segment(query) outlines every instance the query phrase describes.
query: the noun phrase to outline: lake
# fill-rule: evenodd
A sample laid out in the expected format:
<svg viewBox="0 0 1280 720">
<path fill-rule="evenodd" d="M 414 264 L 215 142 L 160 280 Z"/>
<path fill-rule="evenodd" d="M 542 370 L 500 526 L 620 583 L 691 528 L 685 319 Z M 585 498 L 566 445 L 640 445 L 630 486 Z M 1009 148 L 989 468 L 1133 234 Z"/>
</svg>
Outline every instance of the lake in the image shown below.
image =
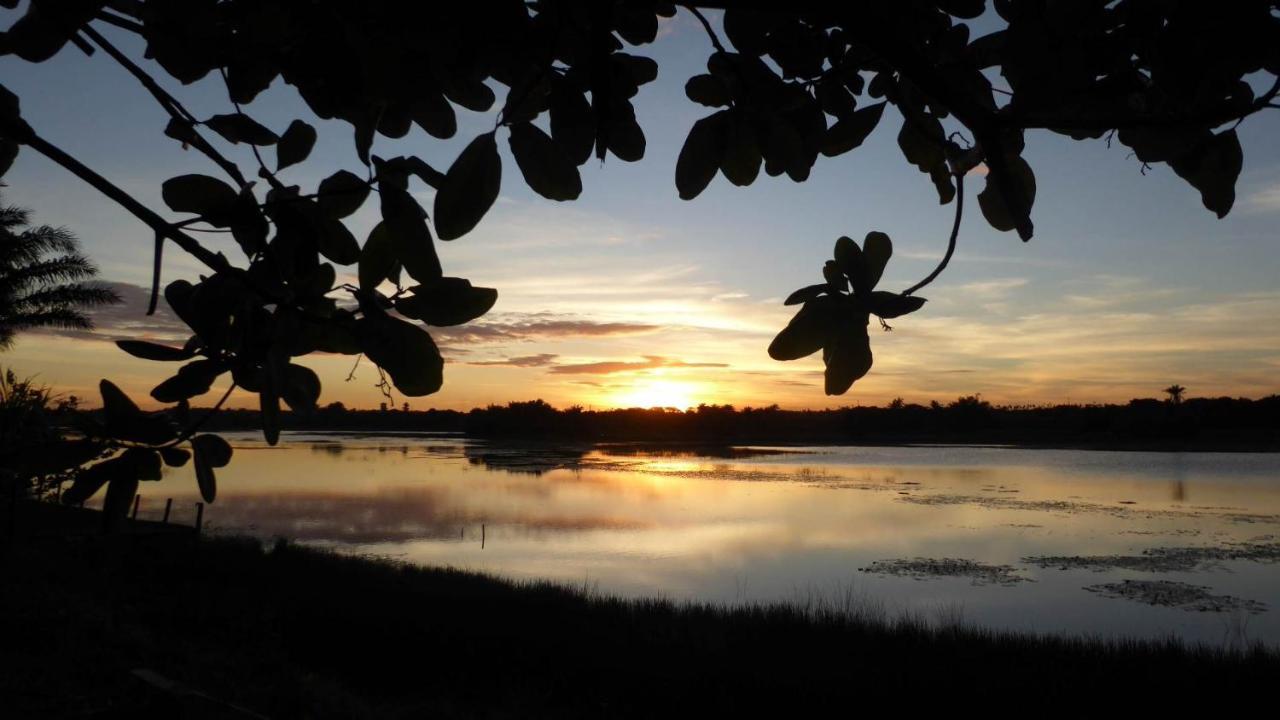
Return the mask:
<svg viewBox="0 0 1280 720">
<path fill-rule="evenodd" d="M 219 470 L 219 498 L 205 510 L 205 526 L 215 532 L 251 533 L 429 565 L 450 565 L 523 580 L 549 580 L 607 593 L 733 604 L 760 601 L 853 603 L 864 612 L 1037 632 L 1167 637 L 1220 645 L 1259 641 L 1280 647 L 1280 454 L 1146 453 L 970 447 L 779 447 L 683 448 L 643 446 L 515 447 L 441 436 L 286 433 L 278 447 L 267 447 L 255 433 L 227 433 L 237 451 L 230 466 Z M 159 517 L 166 496 L 175 498 L 174 519 L 190 523 L 197 492 L 190 466 L 171 470 L 162 484 L 143 483 L 142 517 Z"/>
</svg>

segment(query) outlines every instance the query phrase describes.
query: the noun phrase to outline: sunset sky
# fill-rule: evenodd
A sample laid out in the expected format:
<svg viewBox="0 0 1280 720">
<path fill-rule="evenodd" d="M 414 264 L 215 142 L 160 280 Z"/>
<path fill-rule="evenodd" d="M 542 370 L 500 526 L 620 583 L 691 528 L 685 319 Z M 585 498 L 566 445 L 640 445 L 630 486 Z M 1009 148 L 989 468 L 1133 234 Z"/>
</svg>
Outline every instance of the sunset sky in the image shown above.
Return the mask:
<svg viewBox="0 0 1280 720">
<path fill-rule="evenodd" d="M 675 160 L 690 126 L 710 111 L 684 98 L 684 81 L 705 70 L 709 44 L 697 23 L 683 13 L 664 25 L 657 43 L 635 51 L 659 60 L 660 78 L 642 89 L 635 106 L 649 145 L 641 163 L 587 162 L 581 199 L 564 204 L 542 199 L 526 187 L 499 133 L 505 173 L 498 203 L 471 235 L 438 247 L 447 272 L 500 290 L 493 313 L 464 327 L 431 329 L 447 358 L 445 388 L 433 397 L 407 399 L 413 409 L 470 407 L 540 397 L 558 406 L 685 406 L 702 402 L 813 408 L 951 399 L 975 392 L 996 403 L 1101 402 L 1156 395 L 1171 382 L 1188 386 L 1190 396 L 1263 395 L 1280 392 L 1280 254 L 1276 250 L 1280 195 L 1280 111 L 1261 112 L 1239 127 L 1246 158 L 1234 211 L 1222 221 L 1201 206 L 1197 193 L 1163 164 L 1145 173 L 1126 148 L 1039 132 L 1028 135 L 1026 157 L 1037 172 L 1036 237 L 1027 244 L 987 226 L 972 203 L 952 266 L 924 292 L 930 303 L 886 333 L 872 327 L 875 368 L 844 397 L 823 396 L 820 357 L 779 364 L 764 349 L 793 311 L 780 303 L 795 288 L 817 282 L 836 237 L 882 230 L 894 238 L 896 251 L 880 287 L 900 290 L 928 274 L 945 248 L 954 208 L 940 205 L 929 179 L 904 161 L 895 139 L 901 120 L 891 109 L 863 147 L 837 159 L 821 158 L 806 184 L 763 175 L 751 188 L 734 188 L 721 176 L 692 203 L 678 200 L 673 180 Z M 38 222 L 67 226 L 77 234 L 105 280 L 119 286 L 128 303 L 99 314 L 96 332 L 22 335 L 0 364 L 95 404 L 97 380 L 110 377 L 140 401 L 174 366 L 132 359 L 110 342 L 121 337 L 172 339 L 181 331 L 171 316 L 144 317 L 153 238 L 142 224 L 53 163 L 25 149 L 5 179 L 4 202 L 31 208 Z M 23 113 L 45 136 L 158 210 L 162 180 L 186 172 L 218 173 L 203 157 L 162 136 L 167 117 L 138 84 L 101 52 L 90 58 L 70 46 L 39 66 L 0 58 L 0 81 L 21 97 Z M 325 401 L 372 408 L 382 401 L 373 366 L 363 362 L 348 383 L 352 357 L 320 355 L 303 360 L 322 375 Z M 401 142 L 378 137 L 373 152 L 387 156 L 412 152 L 443 170 L 466 142 L 493 126 L 493 116 L 459 110 L 459 135 L 444 143 L 415 130 Z M 361 171 L 346 123 L 320 121 L 321 139 L 309 160 L 284 172 L 286 181 L 310 188 L 339 168 Z M 279 132 L 295 117 L 314 121 L 293 90 L 279 81 L 246 110 Z M 189 88 L 165 82 L 199 116 L 230 112 L 221 84 L 208 80 Z M 199 266 L 172 246 L 166 256 L 165 281 L 199 274 Z M 379 218 L 371 201 L 348 224 L 361 239 Z M 111 37 L 138 59 L 141 45 L 119 32 Z M 253 156 L 243 144 L 226 150 L 249 169 Z M 244 257 L 228 240 L 206 236 L 230 257 Z M 433 192 L 419 184 L 417 198 L 429 209 Z M 983 182 L 975 176 L 969 184 L 971 201 Z"/>
</svg>

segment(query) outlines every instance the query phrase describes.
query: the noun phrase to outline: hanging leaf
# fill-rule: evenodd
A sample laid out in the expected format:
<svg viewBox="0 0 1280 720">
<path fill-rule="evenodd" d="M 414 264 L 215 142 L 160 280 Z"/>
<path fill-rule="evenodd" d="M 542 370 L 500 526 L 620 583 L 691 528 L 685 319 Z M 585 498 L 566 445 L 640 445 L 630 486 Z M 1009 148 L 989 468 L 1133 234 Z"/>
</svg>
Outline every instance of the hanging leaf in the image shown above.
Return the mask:
<svg viewBox="0 0 1280 720">
<path fill-rule="evenodd" d="M 11 167 L 18 155 L 20 146 L 17 142 L 6 138 L 0 137 L 0 179 L 4 176 Z"/>
<path fill-rule="evenodd" d="M 219 360 L 201 359 L 183 366 L 176 375 L 162 382 L 151 391 L 151 396 L 159 402 L 170 403 L 189 399 L 209 392 L 214 381 L 227 369 L 224 363 Z"/>
<path fill-rule="evenodd" d="M 849 116 L 837 122 L 826 131 L 821 152 L 828 157 L 835 157 L 860 146 L 879 123 L 886 103 L 882 102 L 854 112 Z"/>
<path fill-rule="evenodd" d="M 772 359 L 784 361 L 798 359 L 812 354 L 823 348 L 831 334 L 833 326 L 837 319 L 839 307 L 835 298 L 828 296 L 820 296 L 806 302 L 789 323 L 774 339 L 767 350 Z"/>
<path fill-rule="evenodd" d="M 189 460 L 192 454 L 187 450 L 176 447 L 163 447 L 159 451 L 161 457 L 166 465 L 173 467 L 184 467 Z"/>
<path fill-rule="evenodd" d="M 362 249 L 359 264 L 359 284 L 362 290 L 373 290 L 391 275 L 398 263 L 396 248 L 393 236 L 386 228 L 385 222 L 379 222 L 371 232 Z"/>
<path fill-rule="evenodd" d="M 439 391 L 443 381 L 443 361 L 435 344 L 428 333 L 413 324 L 373 311 L 357 321 L 356 330 L 363 350 L 370 360 L 386 371 L 397 389 L 407 396 L 424 396 Z"/>
<path fill-rule="evenodd" d="M 909 296 L 886 291 L 875 291 L 870 294 L 869 302 L 867 306 L 871 313 L 883 319 L 893 319 L 919 310 L 925 304 L 926 299 L 915 296 Z"/>
<path fill-rule="evenodd" d="M 295 364 L 290 364 L 285 367 L 284 380 L 281 389 L 281 396 L 293 411 L 304 413 L 314 411 L 321 392 L 321 382 L 314 371 L 304 366 Z"/>
<path fill-rule="evenodd" d="M 841 331 L 834 333 L 829 343 L 824 349 L 824 362 L 826 366 L 824 374 L 825 394 L 830 395 L 841 395 L 848 391 L 854 382 L 867 374 L 873 362 L 864 315 L 861 323 L 855 321 Z"/>
<path fill-rule="evenodd" d="M 709 74 L 701 74 L 694 76 L 687 81 L 685 87 L 685 92 L 688 98 L 692 101 L 708 107 L 724 107 L 730 105 L 732 98 L 728 87 L 722 78 Z"/>
<path fill-rule="evenodd" d="M 888 235 L 879 231 L 871 231 L 866 235 L 862 248 L 866 278 L 865 282 L 868 289 L 876 287 L 893 252 L 892 241 Z"/>
<path fill-rule="evenodd" d="M 396 301 L 396 310 L 407 317 L 420 320 L 431 326 L 451 326 L 463 324 L 484 315 L 493 307 L 497 299 L 497 289 L 472 286 L 468 279 L 443 277 L 435 281 L 412 288 L 413 295 L 400 298 Z"/>
<path fill-rule="evenodd" d="M 452 106 L 441 94 L 431 93 L 425 93 L 411 109 L 411 116 L 414 122 L 426 132 L 435 138 L 446 139 L 453 137 L 457 129 L 456 114 Z"/>
<path fill-rule="evenodd" d="M 1019 225 L 1027 216 L 1036 194 L 1036 186 L 1034 174 L 1029 164 L 1018 155 L 1005 159 L 1009 172 L 1002 174 L 994 170 L 988 172 L 984 189 L 978 195 L 979 206 L 987 222 L 994 228 L 1001 231 L 1009 231 L 1018 229 Z M 1025 211 L 1020 213 L 1013 212 L 1007 207 L 1004 194 L 1000 188 L 1001 178 L 1011 188 L 1018 188 L 1027 204 Z"/>
<path fill-rule="evenodd" d="M 509 142 L 512 153 L 529 187 L 542 196 L 552 200 L 563 201 L 576 199 L 582 191 L 582 182 L 576 165 L 564 150 L 555 143 L 553 139 L 532 123 L 524 122 L 511 125 Z"/>
<path fill-rule="evenodd" d="M 850 238 L 842 235 L 836 242 L 833 255 L 836 263 L 850 281 L 856 295 L 862 295 L 868 293 L 871 288 L 867 268 L 867 262 L 863 255 L 862 249 Z"/>
<path fill-rule="evenodd" d="M 1237 132 L 1233 129 L 1217 134 L 1194 149 L 1168 162 L 1176 173 L 1199 191 L 1204 206 L 1222 219 L 1228 214 L 1235 202 L 1235 185 L 1242 169 L 1243 155 Z"/>
<path fill-rule="evenodd" d="M 501 183 L 501 161 L 498 155 L 494 131 L 479 136 L 465 148 L 449 169 L 434 201 L 436 231 L 442 240 L 451 240 L 461 237 L 472 230 L 496 200 Z"/>
<path fill-rule="evenodd" d="M 731 183 L 738 186 L 747 186 L 754 182 L 759 173 L 762 157 L 754 128 L 748 118 L 740 113 L 731 113 L 725 143 L 725 151 L 720 164 L 720 170 Z"/>
<path fill-rule="evenodd" d="M 216 500 L 216 483 L 215 468 L 223 467 L 229 463 L 232 453 L 230 445 L 220 436 L 209 434 L 202 434 L 192 438 L 193 463 L 201 495 L 205 502 L 212 503 Z"/>
<path fill-rule="evenodd" d="M 790 306 L 805 303 L 818 297 L 823 294 L 830 292 L 831 288 L 828 283 L 813 285 L 798 289 L 788 296 L 784 302 L 784 306 Z"/>
<path fill-rule="evenodd" d="M 128 340 L 121 340 L 116 342 L 118 347 L 129 354 L 142 359 L 157 361 L 180 361 L 187 360 L 195 355 L 195 349 L 186 347 L 182 348 L 176 348 L 144 341 Z"/>
<path fill-rule="evenodd" d="M 115 531 L 122 527 L 127 519 L 138 488 L 138 478 L 122 471 L 121 475 L 111 479 L 107 486 L 107 490 L 102 509 L 104 520 L 109 531 Z"/>
<path fill-rule="evenodd" d="M 277 162 L 277 171 L 302 162 L 309 156 L 317 139 L 317 132 L 311 125 L 296 118 L 288 127 L 276 146 Z"/>
<path fill-rule="evenodd" d="M 725 110 L 701 119 L 694 124 L 689 133 L 678 157 L 675 175 L 675 180 L 680 199 L 691 200 L 699 195 L 709 184 L 720 167 L 725 154 L 725 144 L 726 126 L 729 121 L 729 111 Z"/>
<path fill-rule="evenodd" d="M 81 469 L 77 471 L 72 486 L 62 494 L 62 502 L 66 505 L 78 505 L 84 503 L 98 492 L 104 485 L 114 480 L 130 477 L 133 470 L 132 463 L 123 460 L 118 456 Z"/>
<path fill-rule="evenodd" d="M 162 199 L 169 208 L 175 212 L 199 215 L 211 224 L 218 227 L 224 227 L 230 224 L 235 216 L 237 193 L 232 187 L 215 178 L 197 174 L 180 175 L 167 180 L 162 185 Z"/>
<path fill-rule="evenodd" d="M 550 124 L 552 139 L 567 153 L 574 164 L 580 166 L 590 157 L 595 140 L 595 124 L 591 107 L 581 91 L 568 81 L 555 77 L 552 82 L 550 101 Z"/>
<path fill-rule="evenodd" d="M 390 186 L 381 190 L 381 208 L 383 222 L 374 228 L 371 237 L 380 232 L 389 233 L 396 257 L 407 273 L 417 282 L 428 282 L 442 276 L 442 269 L 432 236 L 425 220 L 425 212 L 409 192 L 402 189 Z"/>
<path fill-rule="evenodd" d="M 152 449 L 135 447 L 126 449 L 120 456 L 123 461 L 129 463 L 133 468 L 133 474 L 137 479 L 147 481 L 158 481 L 162 479 L 161 457 L 157 451 Z"/>
<path fill-rule="evenodd" d="M 316 200 L 321 210 L 330 217 L 337 219 L 345 218 L 356 212 L 364 203 L 370 192 L 370 186 L 355 174 L 345 170 L 340 170 L 322 181 L 319 185 Z"/>
<path fill-rule="evenodd" d="M 176 429 L 171 421 L 162 416 L 145 413 L 113 383 L 105 379 L 100 382 L 100 391 L 103 400 L 104 430 L 112 438 L 148 444 L 162 444 L 171 440 L 176 436 Z"/>
<path fill-rule="evenodd" d="M 276 144 L 280 139 L 275 133 L 243 113 L 233 113 L 231 114 L 215 115 L 204 122 L 205 125 L 228 141 L 234 144 L 244 143 L 257 146 L 264 146 Z"/>
</svg>

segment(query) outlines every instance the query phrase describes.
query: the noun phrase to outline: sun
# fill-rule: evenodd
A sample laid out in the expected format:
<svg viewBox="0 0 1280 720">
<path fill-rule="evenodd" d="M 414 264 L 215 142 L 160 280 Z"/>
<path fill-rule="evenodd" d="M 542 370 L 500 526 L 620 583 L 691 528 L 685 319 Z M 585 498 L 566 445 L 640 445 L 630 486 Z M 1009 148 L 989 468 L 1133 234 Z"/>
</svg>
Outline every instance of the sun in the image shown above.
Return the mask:
<svg viewBox="0 0 1280 720">
<path fill-rule="evenodd" d="M 646 408 L 661 407 L 665 408 L 670 407 L 685 410 L 698 404 L 694 397 L 699 394 L 697 385 L 693 383 L 661 379 L 641 380 L 628 391 L 620 394 L 611 399 L 612 403 L 619 407 L 637 407 Z"/>
</svg>

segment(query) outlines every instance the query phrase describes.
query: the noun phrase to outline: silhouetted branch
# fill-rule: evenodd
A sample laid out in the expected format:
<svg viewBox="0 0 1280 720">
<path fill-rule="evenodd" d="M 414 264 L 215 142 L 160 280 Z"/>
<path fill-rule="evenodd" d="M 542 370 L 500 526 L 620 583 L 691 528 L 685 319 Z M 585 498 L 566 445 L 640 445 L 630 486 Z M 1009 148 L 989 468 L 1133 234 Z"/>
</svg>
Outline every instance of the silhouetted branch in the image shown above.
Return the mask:
<svg viewBox="0 0 1280 720">
<path fill-rule="evenodd" d="M 252 152 L 260 167 L 259 176 L 267 181 L 274 189 L 282 191 L 286 188 L 267 167 L 265 162 L 256 144 L 250 143 L 249 145 Z M 232 95 L 227 73 L 225 67 L 219 67 L 219 72 L 228 94 L 228 98 L 231 102 L 237 114 L 243 114 L 242 108 Z"/>
<path fill-rule="evenodd" d="M 725 47 L 719 39 L 711 25 L 707 19 L 698 8 L 687 4 L 682 6 L 696 17 L 701 23 L 713 46 L 721 53 L 727 52 Z"/>
<path fill-rule="evenodd" d="M 174 120 L 191 124 L 192 140 L 190 144 L 213 161 L 236 182 L 241 189 L 249 184 L 238 167 L 220 153 L 198 133 L 195 127 L 196 119 L 180 102 L 166 91 L 148 74 L 90 26 L 86 25 L 82 31 L 118 63 L 133 75 L 143 85 Z"/>
<path fill-rule="evenodd" d="M 216 414 L 223 406 L 237 386 L 233 381 L 218 401 L 210 408 L 194 423 L 184 431 L 175 439 L 163 447 L 174 447 L 188 440 Z"/>
<path fill-rule="evenodd" d="M 942 259 L 936 268 L 922 280 L 901 293 L 903 295 L 910 295 L 931 283 L 948 265 L 953 255 L 957 245 L 958 234 L 962 218 L 964 198 L 964 173 L 958 173 L 954 175 L 956 182 L 956 205 L 953 226 L 950 236 L 947 249 Z"/>
</svg>

